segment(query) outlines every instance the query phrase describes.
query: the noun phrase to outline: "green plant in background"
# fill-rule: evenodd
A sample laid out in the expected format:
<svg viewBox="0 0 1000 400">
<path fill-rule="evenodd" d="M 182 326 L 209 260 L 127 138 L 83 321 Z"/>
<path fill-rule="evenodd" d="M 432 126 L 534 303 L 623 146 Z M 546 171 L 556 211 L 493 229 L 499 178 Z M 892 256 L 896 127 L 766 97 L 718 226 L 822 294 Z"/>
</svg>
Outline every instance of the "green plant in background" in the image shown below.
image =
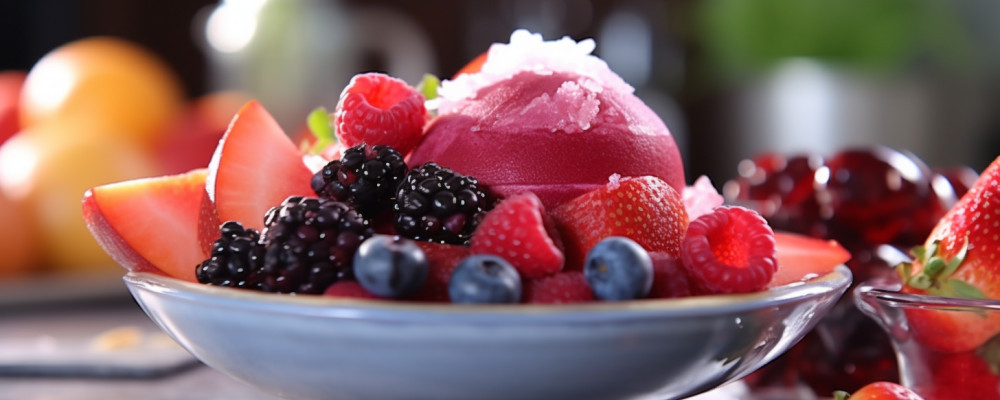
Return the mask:
<svg viewBox="0 0 1000 400">
<path fill-rule="evenodd" d="M 746 78 L 761 72 L 786 59 L 805 57 L 828 63 L 880 73 L 893 73 L 916 67 L 942 68 L 963 74 L 976 66 L 976 54 L 972 41 L 948 2 L 936 0 L 702 0 L 696 6 L 696 39 L 710 70 L 725 80 Z"/>
</svg>

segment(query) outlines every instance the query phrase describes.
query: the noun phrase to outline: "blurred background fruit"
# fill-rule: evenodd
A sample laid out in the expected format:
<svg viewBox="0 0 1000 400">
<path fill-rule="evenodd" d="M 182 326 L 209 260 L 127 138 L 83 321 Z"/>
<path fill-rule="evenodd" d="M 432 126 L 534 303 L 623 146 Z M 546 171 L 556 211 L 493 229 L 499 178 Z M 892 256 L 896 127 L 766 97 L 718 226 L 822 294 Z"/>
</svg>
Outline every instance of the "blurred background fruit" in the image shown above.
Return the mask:
<svg viewBox="0 0 1000 400">
<path fill-rule="evenodd" d="M 190 101 L 185 98 L 182 83 L 169 64 L 145 47 L 121 38 L 97 36 L 70 41 L 49 51 L 26 72 L 15 70 L 0 72 L 0 214 L 5 224 L 0 229 L 0 249 L 5 256 L 0 263 L 0 276 L 45 271 L 58 274 L 69 272 L 114 271 L 119 268 L 97 244 L 82 222 L 81 199 L 85 189 L 104 183 L 205 167 L 233 115 L 249 96 L 235 92 L 209 93 Z"/>
<path fill-rule="evenodd" d="M 16 276 L 20 276 L 32 272 L 40 267 L 38 260 L 39 254 L 39 242 L 34 221 L 31 215 L 27 213 L 25 205 L 19 201 L 15 201 L 0 191 L 0 244 L 0 279 Z"/>
<path fill-rule="evenodd" d="M 251 99 L 250 94 L 234 91 L 219 91 L 203 95 L 188 102 L 180 114 L 170 122 L 155 147 L 156 154 L 165 174 L 176 174 L 207 166 L 219 141 L 225 132 L 234 116 L 241 107 Z"/>
<path fill-rule="evenodd" d="M 852 257 L 846 264 L 851 268 L 856 284 L 874 277 L 894 276 L 893 266 L 910 247 L 922 244 L 937 222 L 979 176 L 971 167 L 929 167 L 922 159 L 911 152 L 883 146 L 852 147 L 827 154 L 807 152 L 791 154 L 767 152 L 739 162 L 736 177 L 725 183 L 723 191 L 728 202 L 747 206 L 759 211 L 775 229 L 800 233 L 818 238 L 838 240 L 850 252 Z M 839 303 L 800 344 L 765 368 L 754 374 L 750 381 L 759 386 L 786 386 L 804 382 L 817 393 L 829 393 L 839 388 L 855 389 L 872 380 L 898 380 L 896 362 L 888 339 L 874 322 L 857 311 L 850 295 Z"/>
<path fill-rule="evenodd" d="M 39 60 L 28 73 L 21 97 L 21 122 L 25 128 L 51 124 L 89 128 L 84 131 L 112 141 L 124 138 L 134 139 L 141 145 L 151 147 L 155 145 L 164 128 L 181 108 L 183 100 L 183 89 L 181 83 L 169 66 L 151 52 L 129 41 L 110 37 L 93 37 L 74 41 L 54 49 Z M 60 135 L 81 135 L 79 131 L 64 131 L 42 130 Z"/>
<path fill-rule="evenodd" d="M 84 190 L 96 185 L 128 179 L 156 175 L 159 171 L 149 150 L 129 140 L 94 140 L 95 135 L 87 131 L 67 129 L 55 132 L 22 131 L 0 146 L 0 189 L 13 200 L 28 207 L 26 214 L 36 226 L 41 242 L 41 263 L 47 268 L 65 271 L 98 270 L 120 269 L 99 246 L 86 228 L 82 218 L 81 201 Z"/>
<path fill-rule="evenodd" d="M 23 71 L 11 70 L 6 71 L 0 71 L 0 143 L 2 143 L 16 132 L 20 130 L 19 101 L 22 87 L 27 74 Z"/>
</svg>

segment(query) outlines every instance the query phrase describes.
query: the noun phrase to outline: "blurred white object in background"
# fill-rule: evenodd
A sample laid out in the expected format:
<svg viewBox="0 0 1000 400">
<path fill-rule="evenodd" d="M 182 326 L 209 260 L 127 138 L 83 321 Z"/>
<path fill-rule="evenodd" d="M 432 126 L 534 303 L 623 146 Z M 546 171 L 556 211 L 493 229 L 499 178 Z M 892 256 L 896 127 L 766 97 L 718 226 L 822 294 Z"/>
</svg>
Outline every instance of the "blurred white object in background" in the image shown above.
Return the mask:
<svg viewBox="0 0 1000 400">
<path fill-rule="evenodd" d="M 217 5 L 206 8 L 194 22 L 195 36 L 202 46 L 208 62 L 208 85 L 211 90 L 240 90 L 251 94 L 271 112 L 285 130 L 291 134 L 303 126 L 307 115 L 314 107 L 325 106 L 332 111 L 343 88 L 354 74 L 364 71 L 366 59 L 374 58 L 383 62 L 386 72 L 415 85 L 424 73 L 435 70 L 434 49 L 429 39 L 416 23 L 406 16 L 390 9 L 369 7 L 347 7 L 337 1 L 307 0 L 224 0 Z"/>
<path fill-rule="evenodd" d="M 918 73 L 888 75 L 876 75 L 807 58 L 792 58 L 781 63 L 765 76 L 748 85 L 739 93 L 728 131 L 732 134 L 735 145 L 729 149 L 738 152 L 733 159 L 747 158 L 763 152 L 832 154 L 840 149 L 879 144 L 913 151 L 935 165 L 960 164 L 982 144 L 975 139 L 976 130 L 971 128 L 981 121 L 984 113 L 980 100 L 982 93 L 958 82 L 943 82 Z"/>
</svg>

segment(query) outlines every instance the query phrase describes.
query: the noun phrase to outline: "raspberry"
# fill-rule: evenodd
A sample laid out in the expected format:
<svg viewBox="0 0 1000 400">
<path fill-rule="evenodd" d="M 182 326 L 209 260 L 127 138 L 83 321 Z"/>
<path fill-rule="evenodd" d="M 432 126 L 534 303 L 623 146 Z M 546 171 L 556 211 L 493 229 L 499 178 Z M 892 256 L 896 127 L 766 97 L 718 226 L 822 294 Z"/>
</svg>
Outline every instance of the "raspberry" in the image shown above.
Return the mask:
<svg viewBox="0 0 1000 400">
<path fill-rule="evenodd" d="M 472 254 L 469 247 L 460 245 L 444 244 L 416 241 L 417 246 L 423 250 L 429 264 L 429 269 L 425 283 L 416 293 L 407 299 L 430 302 L 450 302 L 448 291 L 449 280 L 455 268 L 461 260 Z"/>
<path fill-rule="evenodd" d="M 380 73 L 366 73 L 355 75 L 342 93 L 335 111 L 334 120 L 337 138 L 346 146 L 353 146 L 365 143 L 369 145 L 389 145 L 405 155 L 415 148 L 423 134 L 423 127 L 427 116 L 423 95 L 403 81 Z"/>
<path fill-rule="evenodd" d="M 257 280 L 257 271 L 262 263 L 264 247 L 259 243 L 259 233 L 252 229 L 244 228 L 239 222 L 229 221 L 221 225 L 220 229 L 221 237 L 213 243 L 210 258 L 199 264 L 196 270 L 196 276 L 199 282 L 213 285 L 242 288 L 256 288 Z"/>
<path fill-rule="evenodd" d="M 373 234 L 368 222 L 354 209 L 347 204 L 327 199 L 307 198 L 294 196 L 285 200 L 280 206 L 272 208 L 265 217 L 266 226 L 262 234 L 266 248 L 263 265 L 260 270 L 261 277 L 260 290 L 271 292 L 320 294 L 339 279 L 351 276 L 352 259 L 360 244 Z"/>
<path fill-rule="evenodd" d="M 514 267 L 523 278 L 530 279 L 550 275 L 562 269 L 564 262 L 563 253 L 558 243 L 559 237 L 537 196 L 531 193 L 524 193 L 503 200 L 491 211 L 485 215 L 471 237 L 470 244 L 473 253 L 492 254 L 502 257 Z"/>
<path fill-rule="evenodd" d="M 562 271 L 555 274 L 541 278 L 523 281 L 522 302 L 526 303 L 547 304 L 562 304 L 591 302 L 595 300 L 592 289 L 587 283 L 582 271 Z"/>
<path fill-rule="evenodd" d="M 434 163 L 430 162 L 412 169 L 398 187 L 395 206 L 397 231 L 400 235 L 417 240 L 456 244 L 468 244 L 470 236 L 487 210 L 493 207 L 493 201 L 479 185 L 478 181 L 474 178 L 461 175 Z"/>
<path fill-rule="evenodd" d="M 367 146 L 363 144 L 348 148 L 339 160 L 331 161 L 312 177 L 311 187 L 318 196 L 345 202 L 352 205 L 367 218 L 371 219 L 376 217 L 394 202 L 397 187 L 407 172 L 407 167 L 401 155 L 391 147 L 383 145 Z"/>
<path fill-rule="evenodd" d="M 682 264 L 698 294 L 733 293 L 746 293 L 765 289 L 775 273 L 777 264 L 774 233 L 765 220 L 757 212 L 741 207 L 718 207 L 712 213 L 706 214 L 691 222 L 683 242 L 681 254 Z"/>
<path fill-rule="evenodd" d="M 649 298 L 674 298 L 687 297 L 692 295 L 692 289 L 686 272 L 682 267 L 680 259 L 663 252 L 650 252 L 649 254 L 652 261 L 653 269 L 653 282 L 652 287 L 648 295 Z"/>
</svg>

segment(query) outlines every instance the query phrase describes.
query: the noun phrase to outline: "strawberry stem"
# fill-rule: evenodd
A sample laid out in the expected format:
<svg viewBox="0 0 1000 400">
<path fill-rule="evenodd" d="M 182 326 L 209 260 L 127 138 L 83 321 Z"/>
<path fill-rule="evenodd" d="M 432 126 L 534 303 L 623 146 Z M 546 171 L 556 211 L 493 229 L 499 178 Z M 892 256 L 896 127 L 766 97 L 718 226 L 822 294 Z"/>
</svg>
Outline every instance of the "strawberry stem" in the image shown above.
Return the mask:
<svg viewBox="0 0 1000 400">
<path fill-rule="evenodd" d="M 932 295 L 957 298 L 982 299 L 987 298 L 978 288 L 966 282 L 951 278 L 964 261 L 968 253 L 969 243 L 967 237 L 963 245 L 953 257 L 946 261 L 939 255 L 940 241 L 934 241 L 926 247 L 917 246 L 910 252 L 915 261 L 923 265 L 922 271 L 915 276 L 912 272 L 914 266 L 910 263 L 902 263 L 896 268 L 904 284 L 919 290 L 923 290 Z"/>
</svg>

